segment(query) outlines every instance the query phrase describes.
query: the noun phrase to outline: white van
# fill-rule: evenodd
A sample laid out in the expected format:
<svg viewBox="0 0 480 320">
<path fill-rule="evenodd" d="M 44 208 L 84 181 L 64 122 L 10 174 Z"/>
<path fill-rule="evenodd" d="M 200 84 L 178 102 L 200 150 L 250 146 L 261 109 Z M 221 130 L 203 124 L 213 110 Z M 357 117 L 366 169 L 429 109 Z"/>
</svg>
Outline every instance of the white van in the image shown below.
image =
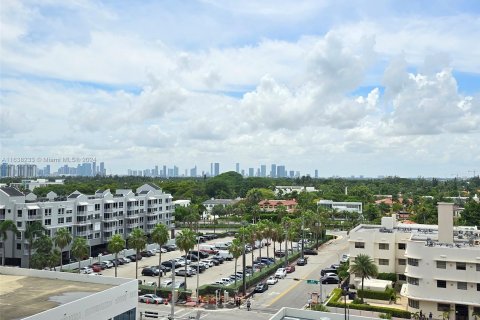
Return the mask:
<svg viewBox="0 0 480 320">
<path fill-rule="evenodd" d="M 229 261 L 233 260 L 233 255 L 229 252 L 225 250 L 221 250 L 215 255 L 221 257 L 226 260 Z"/>
<path fill-rule="evenodd" d="M 229 247 L 228 243 L 220 242 L 216 243 L 215 244 L 216 249 L 221 250 L 227 250 Z"/>
<path fill-rule="evenodd" d="M 199 250 L 210 254 L 214 254 L 218 253 L 218 250 L 215 245 L 203 244 L 202 243 L 199 247 Z"/>
</svg>

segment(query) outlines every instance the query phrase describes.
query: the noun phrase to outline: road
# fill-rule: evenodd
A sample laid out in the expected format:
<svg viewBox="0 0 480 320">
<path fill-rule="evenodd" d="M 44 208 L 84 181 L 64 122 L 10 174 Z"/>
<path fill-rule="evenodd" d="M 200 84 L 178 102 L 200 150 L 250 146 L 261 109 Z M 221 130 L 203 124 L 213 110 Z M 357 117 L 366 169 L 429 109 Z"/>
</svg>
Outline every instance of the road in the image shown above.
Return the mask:
<svg viewBox="0 0 480 320">
<path fill-rule="evenodd" d="M 305 266 L 296 266 L 296 271 L 269 288 L 266 292 L 255 294 L 252 298 L 252 311 L 247 311 L 243 305 L 240 309 L 231 309 L 209 310 L 200 309 L 199 319 L 210 320 L 222 320 L 237 319 L 246 317 L 250 320 L 258 319 L 259 320 L 268 319 L 276 312 L 283 307 L 303 308 L 307 303 L 309 296 L 312 292 L 319 292 L 320 285 L 307 284 L 306 279 L 319 280 L 321 269 L 328 267 L 332 264 L 339 262 L 340 256 L 348 251 L 348 245 L 346 232 L 336 232 L 338 239 L 329 242 L 321 247 L 317 256 L 309 256 L 309 263 Z M 199 310 L 190 308 L 184 308 L 177 306 L 175 308 L 175 319 L 188 319 L 195 318 Z M 139 312 L 150 311 L 154 311 L 166 317 L 170 312 L 170 305 L 166 306 L 162 305 L 158 306 L 139 304 L 138 308 Z M 323 299 L 327 297 L 336 285 L 323 285 Z M 266 252 L 262 252 L 261 255 L 266 255 Z M 247 264 L 252 260 L 247 259 Z M 256 257 L 259 252 L 255 252 Z"/>
</svg>

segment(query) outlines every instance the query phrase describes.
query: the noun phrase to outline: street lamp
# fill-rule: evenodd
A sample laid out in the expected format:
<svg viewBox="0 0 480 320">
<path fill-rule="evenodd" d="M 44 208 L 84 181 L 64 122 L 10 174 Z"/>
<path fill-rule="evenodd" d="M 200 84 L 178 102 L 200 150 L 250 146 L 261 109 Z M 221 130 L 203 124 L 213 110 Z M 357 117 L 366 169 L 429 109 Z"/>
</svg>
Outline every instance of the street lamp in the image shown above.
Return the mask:
<svg viewBox="0 0 480 320">
<path fill-rule="evenodd" d="M 301 258 L 304 259 L 304 238 L 305 240 L 304 231 L 304 217 L 302 214 L 302 237 L 301 242 L 302 240 L 301 247 Z"/>
<path fill-rule="evenodd" d="M 346 303 L 348 291 L 349 290 L 348 286 L 344 286 L 342 289 L 342 294 L 344 297 L 344 319 L 347 320 L 347 303 Z"/>
<path fill-rule="evenodd" d="M 199 303 L 199 282 L 200 264 L 200 244 L 199 227 L 199 223 L 197 220 L 197 258 L 198 256 L 197 263 L 197 268 L 196 295 L 196 304 L 198 307 Z"/>
</svg>

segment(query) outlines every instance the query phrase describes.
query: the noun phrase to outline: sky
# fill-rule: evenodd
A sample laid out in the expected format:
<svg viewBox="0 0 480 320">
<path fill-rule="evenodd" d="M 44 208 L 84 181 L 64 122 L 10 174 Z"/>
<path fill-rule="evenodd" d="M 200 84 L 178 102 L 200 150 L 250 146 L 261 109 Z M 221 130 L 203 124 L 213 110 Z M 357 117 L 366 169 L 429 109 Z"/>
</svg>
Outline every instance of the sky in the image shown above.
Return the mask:
<svg viewBox="0 0 480 320">
<path fill-rule="evenodd" d="M 128 168 L 137 169 L 177 165 L 182 173 L 196 165 L 199 171 L 210 171 L 210 163 L 219 161 L 221 171 L 234 170 L 237 161 L 242 169 L 273 163 L 285 165 L 287 169 L 312 174 L 316 168 L 321 177 L 339 176 L 464 177 L 480 172 L 480 2 L 456 0 L 422 1 L 279 0 L 125 1 L 50 0 L 26 1 L 2 0 L 0 4 L 0 156 L 2 160 L 26 158 L 41 167 L 47 164 L 43 158 L 93 158 L 106 164 L 109 174 L 126 174 Z"/>
</svg>

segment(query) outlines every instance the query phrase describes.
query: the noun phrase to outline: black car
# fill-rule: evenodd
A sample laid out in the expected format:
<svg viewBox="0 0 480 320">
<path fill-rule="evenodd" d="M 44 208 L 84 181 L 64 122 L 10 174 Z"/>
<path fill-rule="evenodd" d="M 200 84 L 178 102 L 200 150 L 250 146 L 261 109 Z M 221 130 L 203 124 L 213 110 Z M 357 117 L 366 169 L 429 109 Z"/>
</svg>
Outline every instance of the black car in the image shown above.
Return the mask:
<svg viewBox="0 0 480 320">
<path fill-rule="evenodd" d="M 210 259 L 215 260 L 217 260 L 220 264 L 224 264 L 223 263 L 225 259 L 222 257 L 218 256 L 214 256 Z"/>
<path fill-rule="evenodd" d="M 196 255 L 192 254 L 189 254 L 181 256 L 182 257 L 192 261 L 195 262 L 199 260 L 199 257 Z"/>
<path fill-rule="evenodd" d="M 198 265 L 198 263 L 194 263 L 196 264 L 190 264 L 190 267 L 195 270 L 197 270 L 198 269 L 200 273 L 205 271 L 206 269 L 205 265 L 202 264 Z"/>
<path fill-rule="evenodd" d="M 143 259 L 141 258 L 143 257 L 139 254 L 138 256 L 134 254 L 127 256 L 131 261 L 135 261 Z"/>
<path fill-rule="evenodd" d="M 268 290 L 268 284 L 266 283 L 260 283 L 255 286 L 254 292 L 259 293 L 266 292 L 264 291 Z"/>
<path fill-rule="evenodd" d="M 141 276 L 158 276 L 159 274 L 159 269 L 148 268 L 148 267 L 143 269 L 141 274 L 143 275 Z"/>
<path fill-rule="evenodd" d="M 340 278 L 339 280 L 338 276 L 332 275 L 328 275 L 321 278 L 321 283 L 324 284 L 336 284 L 340 283 Z"/>
<path fill-rule="evenodd" d="M 178 248 L 177 247 L 175 244 L 172 244 L 168 245 L 163 245 L 162 248 L 166 249 L 168 252 L 173 251 L 174 251 Z"/>
<path fill-rule="evenodd" d="M 275 250 L 275 256 L 278 257 L 285 257 L 285 252 L 281 250 L 277 250 L 276 252 Z"/>
<path fill-rule="evenodd" d="M 181 266 L 179 263 L 175 262 L 174 261 L 172 266 L 172 261 L 165 261 L 161 263 L 163 266 L 168 267 L 172 270 L 173 269 L 175 269 Z"/>
<path fill-rule="evenodd" d="M 304 249 L 304 254 L 307 255 L 318 255 L 318 252 L 316 250 L 310 249 L 306 248 L 308 249 Z"/>
<path fill-rule="evenodd" d="M 303 258 L 301 258 L 297 260 L 297 265 L 299 266 L 303 266 L 307 264 L 307 259 Z"/>
<path fill-rule="evenodd" d="M 205 259 L 209 257 L 209 254 L 203 251 L 189 251 L 189 254 L 196 255 L 196 256 L 200 256 L 200 259 Z"/>
<path fill-rule="evenodd" d="M 120 259 L 113 259 L 111 260 L 113 264 L 118 266 L 119 265 L 123 265 L 124 263 L 124 261 L 123 260 L 119 258 Z"/>
</svg>

